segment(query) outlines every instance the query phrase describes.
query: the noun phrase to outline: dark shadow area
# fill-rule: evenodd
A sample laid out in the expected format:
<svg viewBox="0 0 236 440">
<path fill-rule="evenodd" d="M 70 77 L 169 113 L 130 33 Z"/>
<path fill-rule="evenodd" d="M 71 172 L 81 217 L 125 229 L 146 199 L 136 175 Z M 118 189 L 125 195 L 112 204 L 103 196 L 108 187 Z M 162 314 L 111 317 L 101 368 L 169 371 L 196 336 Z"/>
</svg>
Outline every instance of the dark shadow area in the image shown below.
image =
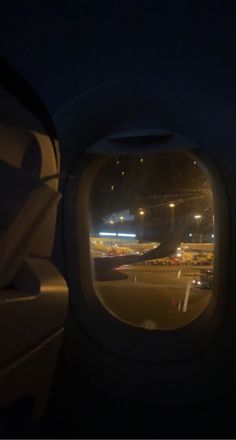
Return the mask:
<svg viewBox="0 0 236 440">
<path fill-rule="evenodd" d="M 0 410 L 0 438 L 20 438 L 29 437 L 34 434 L 36 429 L 36 425 L 33 421 L 33 414 L 34 402 L 31 397 L 24 397 L 12 403 L 6 407 Z"/>
<path fill-rule="evenodd" d="M 231 389 L 231 395 L 223 396 L 221 400 L 213 401 L 209 398 L 208 402 L 204 401 L 200 404 L 187 406 L 171 404 L 166 406 L 163 398 L 163 405 L 160 405 L 160 397 L 151 388 L 147 399 L 142 399 L 140 383 L 132 393 L 122 376 L 124 360 L 116 358 L 117 371 L 109 372 L 109 362 L 105 361 L 102 370 L 100 363 L 102 351 L 98 350 L 96 358 L 91 359 L 88 348 L 86 358 L 79 355 L 78 346 L 91 343 L 77 329 L 71 317 L 66 329 L 64 345 L 57 371 L 47 413 L 36 434 L 46 438 L 150 438 L 235 438 L 236 433 L 235 421 L 235 389 Z M 96 381 L 97 374 L 102 374 L 100 387 Z M 109 385 L 109 374 L 114 374 L 111 389 Z M 133 363 L 133 376 L 137 377 L 137 370 Z M 98 371 L 92 371 L 91 362 L 93 362 Z M 173 396 L 176 389 L 173 388 Z"/>
</svg>

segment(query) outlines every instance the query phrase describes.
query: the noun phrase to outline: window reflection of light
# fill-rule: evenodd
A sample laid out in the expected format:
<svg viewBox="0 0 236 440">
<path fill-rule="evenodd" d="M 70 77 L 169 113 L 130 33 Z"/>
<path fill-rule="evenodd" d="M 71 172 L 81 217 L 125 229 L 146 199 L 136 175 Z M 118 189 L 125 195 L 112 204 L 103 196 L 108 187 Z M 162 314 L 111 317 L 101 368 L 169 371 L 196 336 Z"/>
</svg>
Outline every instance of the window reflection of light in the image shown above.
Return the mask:
<svg viewBox="0 0 236 440">
<path fill-rule="evenodd" d="M 136 234 L 132 234 L 131 232 L 131 234 L 127 233 L 118 233 L 118 237 L 136 237 Z"/>
<path fill-rule="evenodd" d="M 99 232 L 99 235 L 102 236 L 116 236 L 116 233 L 104 232 Z"/>
</svg>

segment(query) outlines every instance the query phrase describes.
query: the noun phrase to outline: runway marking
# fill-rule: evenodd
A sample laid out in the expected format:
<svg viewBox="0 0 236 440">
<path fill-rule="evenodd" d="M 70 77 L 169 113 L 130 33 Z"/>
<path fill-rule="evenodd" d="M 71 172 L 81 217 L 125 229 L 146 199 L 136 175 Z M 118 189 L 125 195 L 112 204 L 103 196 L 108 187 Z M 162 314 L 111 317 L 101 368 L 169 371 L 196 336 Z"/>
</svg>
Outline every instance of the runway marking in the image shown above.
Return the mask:
<svg viewBox="0 0 236 440">
<path fill-rule="evenodd" d="M 180 278 L 181 276 L 182 270 L 180 269 L 177 274 L 177 278 Z"/>
<path fill-rule="evenodd" d="M 187 285 L 185 294 L 183 308 L 183 312 L 186 312 L 187 310 L 189 298 L 190 297 L 191 285 L 192 281 L 189 281 Z"/>
</svg>

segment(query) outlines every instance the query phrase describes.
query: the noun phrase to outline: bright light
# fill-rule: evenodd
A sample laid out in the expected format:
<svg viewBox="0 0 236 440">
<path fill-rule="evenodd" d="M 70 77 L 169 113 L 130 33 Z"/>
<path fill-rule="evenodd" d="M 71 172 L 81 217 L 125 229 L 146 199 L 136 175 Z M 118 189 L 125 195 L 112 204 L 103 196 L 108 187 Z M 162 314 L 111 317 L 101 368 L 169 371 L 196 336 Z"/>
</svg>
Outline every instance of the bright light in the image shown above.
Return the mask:
<svg viewBox="0 0 236 440">
<path fill-rule="evenodd" d="M 169 207 L 172 208 L 174 208 L 176 206 L 174 202 L 170 202 L 172 203 L 169 203 Z"/>
<path fill-rule="evenodd" d="M 114 221 L 112 220 L 111 219 L 110 224 L 114 224 Z"/>
<path fill-rule="evenodd" d="M 118 159 L 116 162 L 116 165 L 119 165 L 120 161 Z"/>
<path fill-rule="evenodd" d="M 214 234 L 211 234 L 211 238 L 214 238 Z"/>
<path fill-rule="evenodd" d="M 192 233 L 189 233 L 189 237 L 192 237 Z"/>
<path fill-rule="evenodd" d="M 177 253 L 176 255 L 177 257 L 181 257 L 183 255 L 181 253 Z"/>
<path fill-rule="evenodd" d="M 104 232 L 99 232 L 99 235 L 102 236 L 116 236 L 117 234 L 116 233 Z"/>
<path fill-rule="evenodd" d="M 126 237 L 136 237 L 136 234 L 124 233 L 117 233 L 119 234 L 108 232 L 99 232 L 99 235 L 102 236 L 111 236 Z"/>
<path fill-rule="evenodd" d="M 112 192 L 114 189 L 114 185 L 112 185 L 110 189 Z"/>
<path fill-rule="evenodd" d="M 118 237 L 136 237 L 136 234 L 128 233 L 118 233 L 118 235 L 117 233 Z"/>
<path fill-rule="evenodd" d="M 140 162 L 143 163 L 144 159 L 142 158 L 140 158 Z"/>
<path fill-rule="evenodd" d="M 139 214 L 143 216 L 145 213 L 142 209 L 140 212 L 139 210 Z"/>
<path fill-rule="evenodd" d="M 197 163 L 196 161 L 193 162 L 195 166 Z"/>
<path fill-rule="evenodd" d="M 120 216 L 120 220 L 124 220 L 124 217 L 122 216 Z"/>
<path fill-rule="evenodd" d="M 124 171 L 121 172 L 122 176 L 126 173 Z"/>
<path fill-rule="evenodd" d="M 198 281 L 197 284 L 200 285 L 201 285 L 201 281 Z"/>
<path fill-rule="evenodd" d="M 181 251 L 181 247 L 179 247 L 178 246 L 177 251 Z"/>
<path fill-rule="evenodd" d="M 196 219 L 198 219 L 202 218 L 202 215 L 198 214 L 196 215 L 194 215 L 195 220 Z"/>
</svg>

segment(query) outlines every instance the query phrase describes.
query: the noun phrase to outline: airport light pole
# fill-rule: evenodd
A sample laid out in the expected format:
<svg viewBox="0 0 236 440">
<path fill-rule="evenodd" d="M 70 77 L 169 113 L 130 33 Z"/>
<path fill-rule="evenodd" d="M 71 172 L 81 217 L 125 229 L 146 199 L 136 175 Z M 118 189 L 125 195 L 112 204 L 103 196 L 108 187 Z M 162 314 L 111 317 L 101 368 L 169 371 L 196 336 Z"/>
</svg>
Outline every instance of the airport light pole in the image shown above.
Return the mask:
<svg viewBox="0 0 236 440">
<path fill-rule="evenodd" d="M 202 218 L 202 215 L 200 214 L 196 214 L 195 216 L 194 214 L 194 219 L 196 219 L 197 223 L 197 234 L 198 240 L 200 243 L 199 229 L 199 225 Z"/>
<path fill-rule="evenodd" d="M 169 205 L 169 206 L 171 210 L 171 232 L 173 232 L 175 228 L 175 208 L 176 206 L 174 202 L 170 202 Z"/>
<path fill-rule="evenodd" d="M 143 239 L 144 227 L 144 217 L 145 213 L 143 209 L 141 208 L 140 207 L 139 213 L 141 221 L 141 228 L 140 235 L 141 239 Z"/>
</svg>

